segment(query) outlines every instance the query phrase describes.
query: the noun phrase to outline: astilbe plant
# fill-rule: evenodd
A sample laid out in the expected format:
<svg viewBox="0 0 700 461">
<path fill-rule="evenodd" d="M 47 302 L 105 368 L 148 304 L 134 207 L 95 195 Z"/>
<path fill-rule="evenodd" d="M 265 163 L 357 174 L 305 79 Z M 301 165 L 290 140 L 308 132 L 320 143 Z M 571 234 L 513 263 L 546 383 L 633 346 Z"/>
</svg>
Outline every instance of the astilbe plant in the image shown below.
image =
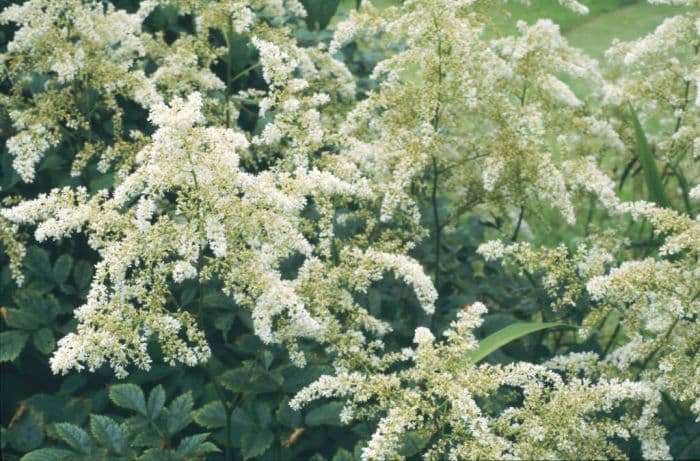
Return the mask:
<svg viewBox="0 0 700 461">
<path fill-rule="evenodd" d="M 303 17 L 324 10 L 298 0 L 142 1 L 130 13 L 103 2 L 30 0 L 4 9 L 0 19 L 17 27 L 1 58 L 9 90 L 0 101 L 13 129 L 5 144 L 14 169 L 28 186 L 37 176 L 41 160 L 60 147 L 71 160 L 72 183 L 5 196 L 0 214 L 0 238 L 17 285 L 22 285 L 26 229 L 42 244 L 82 238 L 98 259 L 84 303 L 74 308 L 75 328 L 60 339 L 49 363 L 54 374 L 110 368 L 118 378 L 153 368 L 156 355 L 169 365 L 194 367 L 215 361 L 202 308 L 205 287 L 213 287 L 250 317 L 252 330 L 265 347 L 282 346 L 288 361 L 300 368 L 321 354 L 332 368 L 295 394 L 288 407 L 297 410 L 322 397 L 342 401 L 341 423 L 365 421 L 375 424 L 357 454 L 363 460 L 399 459 L 420 454 L 425 459 L 622 458 L 634 443 L 646 459 L 670 459 L 666 427 L 658 413 L 662 400 L 700 419 L 699 331 L 700 289 L 697 160 L 700 149 L 700 15 L 697 0 L 657 2 L 685 5 L 685 12 L 664 21 L 652 34 L 630 43 L 615 42 L 607 53 L 604 66 L 568 44 L 553 21 L 518 22 L 516 34 L 503 36 L 491 20 L 504 6 L 497 0 L 409 0 L 381 11 L 366 0 L 337 25 L 329 43 L 298 32 Z M 479 301 L 464 307 L 444 332 L 437 331 L 445 254 L 442 237 L 459 232 L 465 216 L 500 216 L 506 221 L 477 251 L 488 263 L 499 261 L 543 290 L 550 303 L 544 311 L 567 323 L 542 323 L 537 329 L 576 327 L 569 345 L 549 344 L 549 360 L 484 363 L 484 356 L 516 337 L 476 339 L 475 333 L 488 309 Z M 56 425 L 56 438 L 84 454 L 87 448 L 147 459 L 185 459 L 219 451 L 203 434 L 182 437 L 178 447 L 136 442 L 139 427 L 169 430 L 167 440 L 184 428 L 168 422 L 170 409 L 155 387 L 145 409 L 142 390 L 128 383 L 109 392 L 114 404 L 140 413 L 120 423 L 105 416 L 91 416 L 92 437 L 71 424 Z M 392 324 L 367 302 L 368 291 L 388 274 L 409 288 L 423 313 L 411 347 L 400 348 L 391 337 Z M 516 239 L 559 220 L 572 228 L 588 210 L 584 234 L 554 248 Z M 200 426 L 225 429 L 227 459 L 236 407 L 211 402 L 194 415 Z M 382 53 L 365 92 L 352 71 L 351 43 Z M 149 30 L 153 13 L 169 8 L 185 23 L 173 36 Z M 246 459 L 263 454 L 272 441 L 272 433 L 248 431 L 243 448 Z M 627 199 L 636 168 L 645 178 L 650 201 Z M 195 284 L 200 297 L 196 308 L 184 306 L 180 292 Z M 416 259 L 418 245 L 428 242 L 434 250 L 429 262 Z M 588 9 L 580 2 L 559 0 L 562 6 L 584 15 Z M 600 348 L 601 325 L 612 321 L 616 327 Z M 247 64 L 242 70 L 232 61 L 243 42 Z M 93 187 L 84 180 L 94 174 L 108 178 L 103 187 Z M 627 230 L 636 225 L 646 240 L 631 243 Z M 624 168 L 619 188 L 604 171 Z M 569 86 L 572 79 L 591 88 L 584 97 Z M 263 80 L 254 86 L 244 79 L 258 68 Z M 53 450 L 51 459 L 70 458 L 72 451 Z M 320 25 L 331 18 L 313 16 L 307 23 Z M 252 380 L 253 365 L 243 373 L 234 377 Z M 270 409 L 251 411 L 269 421 Z M 656 125 L 652 144 L 644 132 Z M 137 455 L 133 445 L 150 448 Z"/>
</svg>

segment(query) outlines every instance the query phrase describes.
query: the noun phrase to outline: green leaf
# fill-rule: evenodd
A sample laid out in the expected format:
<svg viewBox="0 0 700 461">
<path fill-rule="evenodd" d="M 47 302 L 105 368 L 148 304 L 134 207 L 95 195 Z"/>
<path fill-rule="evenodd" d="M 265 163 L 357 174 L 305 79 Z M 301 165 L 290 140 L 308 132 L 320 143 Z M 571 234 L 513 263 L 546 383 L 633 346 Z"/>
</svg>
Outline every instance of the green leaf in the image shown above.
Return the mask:
<svg viewBox="0 0 700 461">
<path fill-rule="evenodd" d="M 212 429 L 224 427 L 226 424 L 226 410 L 221 401 L 215 401 L 207 404 L 193 413 L 193 418 L 196 423 L 208 429 Z"/>
<path fill-rule="evenodd" d="M 256 423 L 252 417 L 244 410 L 239 406 L 232 411 L 231 416 L 231 425 L 235 427 L 243 428 L 247 428 L 253 430 L 257 427 Z"/>
<path fill-rule="evenodd" d="M 209 435 L 208 433 L 203 433 L 183 438 L 180 443 L 177 449 L 177 456 L 186 457 L 213 452 L 220 452 L 220 449 L 210 442 L 205 441 Z"/>
<path fill-rule="evenodd" d="M 157 448 L 150 448 L 141 454 L 137 459 L 140 461 L 170 461 L 174 459 L 170 456 L 170 452 Z"/>
<path fill-rule="evenodd" d="M 118 384 L 110 387 L 109 392 L 109 398 L 117 406 L 133 410 L 144 416 L 147 416 L 147 412 L 144 394 L 138 386 L 134 384 Z"/>
<path fill-rule="evenodd" d="M 256 423 L 259 428 L 267 428 L 271 424 L 272 420 L 272 412 L 270 406 L 266 403 L 262 401 L 258 401 L 255 403 L 254 412 Z"/>
<path fill-rule="evenodd" d="M 333 425 L 338 426 L 342 425 L 339 418 L 339 414 L 344 406 L 342 402 L 330 402 L 322 405 L 309 411 L 306 415 L 305 421 L 307 426 Z"/>
<path fill-rule="evenodd" d="M 174 434 L 186 427 L 192 421 L 192 413 L 193 401 L 191 393 L 187 392 L 174 399 L 168 407 L 168 410 L 166 416 L 166 429 L 168 434 Z"/>
<path fill-rule="evenodd" d="M 0 362 L 12 361 L 18 357 L 24 347 L 29 336 L 25 331 L 6 331 L 1 333 L 0 334 Z"/>
<path fill-rule="evenodd" d="M 8 326 L 19 329 L 28 330 L 33 330 L 38 328 L 41 322 L 39 318 L 30 312 L 23 310 L 11 308 L 6 308 L 3 316 Z"/>
<path fill-rule="evenodd" d="M 230 312 L 229 313 L 225 313 L 215 316 L 213 323 L 215 328 L 226 333 L 231 329 L 234 323 L 236 317 L 234 313 Z"/>
<path fill-rule="evenodd" d="M 73 278 L 75 285 L 78 290 L 83 290 L 87 289 L 90 284 L 92 277 L 93 273 L 93 269 L 90 263 L 80 260 L 75 265 L 73 269 Z"/>
<path fill-rule="evenodd" d="M 248 459 L 259 456 L 266 452 L 271 445 L 274 439 L 274 434 L 269 430 L 259 430 L 247 430 L 242 433 L 241 438 L 241 451 L 244 459 Z"/>
<path fill-rule="evenodd" d="M 44 448 L 25 454 L 19 461 L 60 461 L 75 458 L 75 454 L 73 451 L 56 448 Z"/>
<path fill-rule="evenodd" d="M 51 280 L 53 279 L 53 269 L 49 257 L 48 252 L 36 246 L 31 246 L 27 248 L 27 252 L 24 260 L 24 264 L 30 272 L 40 277 Z"/>
<path fill-rule="evenodd" d="M 65 283 L 70 273 L 73 264 L 73 260 L 71 256 L 67 254 L 62 254 L 64 255 L 59 256 L 55 262 L 53 268 L 53 279 L 57 284 L 61 284 Z"/>
<path fill-rule="evenodd" d="M 130 428 L 132 434 L 136 433 L 136 434 L 131 443 L 131 447 L 153 447 L 162 446 L 165 440 L 163 436 L 159 434 L 156 430 L 150 427 L 144 427 L 137 431 L 132 425 L 130 420 L 129 428 Z"/>
<path fill-rule="evenodd" d="M 94 445 L 88 433 L 79 427 L 69 423 L 57 423 L 54 425 L 56 433 L 59 438 L 73 449 L 86 454 L 90 453 Z"/>
<path fill-rule="evenodd" d="M 50 328 L 44 327 L 34 332 L 32 336 L 32 341 L 37 350 L 44 354 L 49 354 L 54 351 L 56 345 L 56 341 L 53 333 Z"/>
<path fill-rule="evenodd" d="M 210 308 L 227 309 L 231 309 L 235 306 L 235 302 L 231 297 L 227 296 L 219 291 L 210 291 L 204 295 L 202 300 L 205 307 Z"/>
<path fill-rule="evenodd" d="M 496 350 L 509 343 L 522 337 L 535 332 L 546 329 L 561 328 L 576 328 L 575 326 L 563 323 L 549 322 L 551 323 L 518 323 L 510 325 L 496 332 L 481 340 L 477 348 L 467 353 L 468 360 L 472 363 L 477 363 Z"/>
<path fill-rule="evenodd" d="M 221 383 L 225 388 L 233 392 L 253 394 L 276 391 L 280 383 L 276 376 L 266 370 L 257 367 L 251 370 L 247 366 L 227 371 L 220 377 Z"/>
<path fill-rule="evenodd" d="M 95 440 L 102 446 L 117 454 L 122 454 L 128 447 L 128 433 L 124 426 L 119 424 L 109 417 L 102 415 L 91 415 L 90 420 L 90 430 Z"/>
<path fill-rule="evenodd" d="M 162 385 L 158 385 L 152 389 L 149 395 L 147 406 L 147 415 L 151 420 L 155 420 L 161 413 L 165 403 L 166 398 L 166 394 L 164 390 Z"/>
<path fill-rule="evenodd" d="M 321 30 L 326 28 L 335 14 L 341 0 L 301 0 L 301 1 L 307 12 L 306 22 L 309 29 L 312 30 L 316 29 Z"/>
<path fill-rule="evenodd" d="M 650 199 L 660 206 L 665 207 L 670 207 L 670 203 L 659 175 L 651 149 L 636 112 L 634 108 L 630 105 L 630 113 L 635 132 L 638 154 L 644 175 Z"/>
<path fill-rule="evenodd" d="M 411 457 L 421 452 L 427 445 L 431 437 L 428 432 L 411 431 L 405 434 L 402 439 L 402 446 L 399 452 L 403 457 Z"/>
<path fill-rule="evenodd" d="M 61 310 L 61 306 L 53 295 L 42 295 L 37 292 L 29 290 L 23 290 L 18 292 L 14 299 L 20 311 L 26 314 L 32 316 L 31 325 L 23 328 L 30 329 L 36 329 L 40 326 L 47 326 Z M 30 323 L 26 319 L 25 323 Z"/>
<path fill-rule="evenodd" d="M 340 448 L 335 454 L 332 459 L 332 461 L 354 461 L 354 458 L 352 453 L 347 450 L 343 448 Z"/>
<path fill-rule="evenodd" d="M 292 409 L 289 405 L 289 398 L 284 398 L 280 403 L 278 409 L 276 413 L 276 419 L 278 423 L 287 427 L 293 429 L 300 427 L 302 423 L 301 413 Z"/>
<path fill-rule="evenodd" d="M 8 443 L 16 450 L 20 452 L 26 452 L 39 447 L 44 442 L 44 421 L 42 413 L 32 409 L 24 413 L 16 424 L 12 425 L 7 432 Z"/>
</svg>

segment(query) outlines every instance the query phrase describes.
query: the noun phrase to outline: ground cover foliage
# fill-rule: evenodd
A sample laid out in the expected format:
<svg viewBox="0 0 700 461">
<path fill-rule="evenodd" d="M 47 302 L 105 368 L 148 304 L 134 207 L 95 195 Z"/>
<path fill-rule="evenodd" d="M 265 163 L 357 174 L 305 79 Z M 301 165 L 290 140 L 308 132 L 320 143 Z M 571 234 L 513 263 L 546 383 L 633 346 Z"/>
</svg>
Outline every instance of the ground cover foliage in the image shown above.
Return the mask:
<svg viewBox="0 0 700 461">
<path fill-rule="evenodd" d="M 408 0 L 404 1 L 274 0 L 30 0 L 2 3 L 1 26 L 0 165 L 0 412 L 2 457 L 9 460 L 390 460 L 696 458 L 700 457 L 700 265 L 700 3 L 696 0 L 607 1 Z M 611 33 L 609 23 L 626 11 L 641 28 Z"/>
</svg>

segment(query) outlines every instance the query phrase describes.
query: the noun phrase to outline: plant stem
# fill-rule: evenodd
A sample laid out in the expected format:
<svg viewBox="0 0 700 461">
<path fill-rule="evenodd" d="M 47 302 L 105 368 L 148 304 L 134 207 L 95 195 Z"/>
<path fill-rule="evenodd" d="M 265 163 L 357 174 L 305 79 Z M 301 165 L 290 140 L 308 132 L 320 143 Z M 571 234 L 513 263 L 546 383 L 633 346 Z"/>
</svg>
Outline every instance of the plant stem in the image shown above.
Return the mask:
<svg viewBox="0 0 700 461">
<path fill-rule="evenodd" d="M 438 164 L 436 156 L 432 154 L 432 159 L 433 181 L 431 195 L 431 203 L 433 210 L 435 249 L 435 259 L 434 280 L 436 291 L 437 289 L 439 294 L 439 281 L 441 242 L 441 229 L 439 212 L 437 198 L 438 183 L 439 175 Z M 437 47 L 438 69 L 437 88 L 441 89 L 443 75 L 442 50 L 442 43 L 439 26 L 436 18 L 433 15 L 434 24 L 437 35 Z M 441 105 L 441 99 L 438 92 L 432 123 L 434 132 L 437 135 L 439 128 Z"/>
<path fill-rule="evenodd" d="M 437 161 L 434 155 L 432 159 L 433 169 L 433 181 L 431 197 L 433 212 L 435 239 L 435 268 L 434 272 L 435 284 L 436 289 L 439 289 L 439 271 L 441 247 L 441 230 L 439 213 L 437 199 L 438 178 L 439 174 L 437 170 Z"/>
<path fill-rule="evenodd" d="M 524 215 L 525 208 L 523 204 L 520 207 L 520 211 L 516 227 L 510 241 L 514 242 L 517 240 L 518 236 L 520 230 Z"/>
<path fill-rule="evenodd" d="M 621 330 L 621 324 L 618 320 L 618 322 L 616 325 L 615 329 L 608 342 L 601 356 L 601 360 L 605 358 L 609 352 Z"/>
<path fill-rule="evenodd" d="M 231 36 L 233 27 L 232 22 L 232 18 L 229 14 L 228 21 L 228 29 L 224 35 L 227 47 L 226 71 L 225 94 L 225 101 L 226 127 L 230 129 L 230 108 L 231 88 L 232 80 L 231 76 L 232 72 L 232 51 Z"/>
</svg>

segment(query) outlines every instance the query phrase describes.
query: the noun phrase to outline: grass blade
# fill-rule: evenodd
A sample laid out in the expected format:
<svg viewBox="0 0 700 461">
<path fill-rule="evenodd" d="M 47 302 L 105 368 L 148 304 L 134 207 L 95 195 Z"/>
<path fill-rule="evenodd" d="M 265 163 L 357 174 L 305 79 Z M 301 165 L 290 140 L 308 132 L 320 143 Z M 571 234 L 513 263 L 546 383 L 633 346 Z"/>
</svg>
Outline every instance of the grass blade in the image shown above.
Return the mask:
<svg viewBox="0 0 700 461">
<path fill-rule="evenodd" d="M 574 329 L 578 327 L 566 323 L 552 322 L 537 322 L 535 323 L 517 323 L 509 325 L 481 340 L 478 347 L 467 354 L 468 360 L 472 363 L 477 363 L 496 350 L 511 342 L 529 334 L 546 329 L 563 328 Z"/>
<path fill-rule="evenodd" d="M 663 207 L 670 207 L 670 203 L 667 196 L 658 172 L 654 158 L 651 149 L 636 112 L 632 106 L 630 106 L 630 113 L 635 132 L 638 154 L 644 175 L 650 200 Z"/>
</svg>

